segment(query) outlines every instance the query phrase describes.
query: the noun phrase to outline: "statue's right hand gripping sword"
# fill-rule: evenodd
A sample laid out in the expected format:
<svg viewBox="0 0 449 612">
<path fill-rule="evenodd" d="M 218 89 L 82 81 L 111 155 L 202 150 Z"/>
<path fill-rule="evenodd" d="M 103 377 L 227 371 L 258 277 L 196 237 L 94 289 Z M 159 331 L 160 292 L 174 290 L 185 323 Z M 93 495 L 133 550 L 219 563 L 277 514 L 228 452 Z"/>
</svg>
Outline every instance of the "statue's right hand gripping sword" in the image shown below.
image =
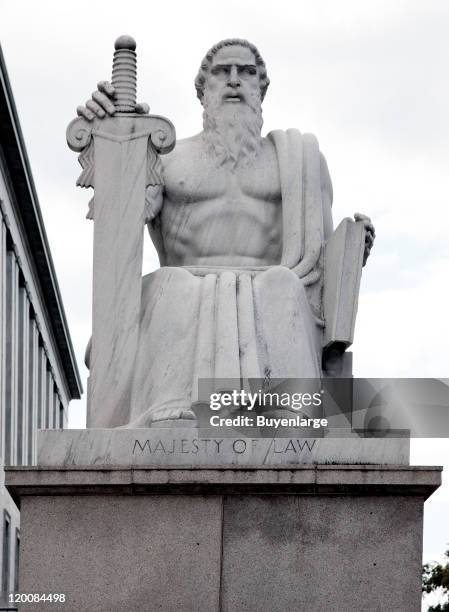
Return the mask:
<svg viewBox="0 0 449 612">
<path fill-rule="evenodd" d="M 80 117 L 73 120 L 67 128 L 67 140 L 69 148 L 80 153 L 79 160 L 83 170 L 77 182 L 78 186 L 94 188 L 94 206 L 89 215 L 94 221 L 92 340 L 88 397 L 88 427 L 113 427 L 128 423 L 132 400 L 131 395 L 132 377 L 138 344 L 141 295 L 143 236 L 145 217 L 145 191 L 147 186 L 162 184 L 158 155 L 170 152 L 175 144 L 175 130 L 171 122 L 162 116 L 136 114 L 136 43 L 130 36 L 121 36 L 115 43 L 112 76 L 112 84 L 115 90 L 116 115 L 102 119 L 96 118 L 90 122 Z"/>
<path fill-rule="evenodd" d="M 114 100 L 116 111 L 113 119 L 125 116 L 139 119 L 135 124 L 149 136 L 149 154 L 148 175 L 149 184 L 155 184 L 162 180 L 158 172 L 154 173 L 154 167 L 157 166 L 158 154 L 164 154 L 169 152 L 174 148 L 176 139 L 174 126 L 168 119 L 155 115 L 144 115 L 136 113 L 137 70 L 136 43 L 132 37 L 124 35 L 118 38 L 115 43 L 111 83 L 115 90 Z M 101 132 L 105 133 L 111 124 L 109 118 L 90 121 L 78 116 L 68 126 L 66 135 L 68 146 L 74 151 L 80 153 L 79 160 L 83 170 L 77 181 L 77 185 L 83 187 L 94 187 L 94 158 L 92 137 Z"/>
</svg>

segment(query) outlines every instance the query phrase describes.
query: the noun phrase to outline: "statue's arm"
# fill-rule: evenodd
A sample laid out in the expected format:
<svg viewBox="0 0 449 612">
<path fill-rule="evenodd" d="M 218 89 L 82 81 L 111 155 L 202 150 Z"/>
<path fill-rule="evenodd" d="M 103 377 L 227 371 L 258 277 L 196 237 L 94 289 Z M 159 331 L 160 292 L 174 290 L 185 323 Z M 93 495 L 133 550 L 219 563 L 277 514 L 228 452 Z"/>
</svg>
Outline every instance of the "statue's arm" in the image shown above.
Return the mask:
<svg viewBox="0 0 449 612">
<path fill-rule="evenodd" d="M 147 223 L 155 219 L 160 212 L 162 208 L 164 195 L 164 185 L 159 184 L 157 185 L 150 185 L 146 188 L 145 199 L 145 222 Z"/>
</svg>

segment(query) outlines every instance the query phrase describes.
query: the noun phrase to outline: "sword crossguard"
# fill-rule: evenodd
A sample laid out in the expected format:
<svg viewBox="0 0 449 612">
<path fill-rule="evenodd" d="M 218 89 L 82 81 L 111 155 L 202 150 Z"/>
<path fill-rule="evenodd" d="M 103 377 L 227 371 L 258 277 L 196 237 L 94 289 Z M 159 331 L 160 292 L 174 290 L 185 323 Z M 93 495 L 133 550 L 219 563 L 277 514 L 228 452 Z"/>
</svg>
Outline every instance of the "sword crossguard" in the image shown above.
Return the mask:
<svg viewBox="0 0 449 612">
<path fill-rule="evenodd" d="M 131 36 L 123 35 L 118 38 L 115 42 L 115 50 L 113 59 L 112 76 L 111 82 L 116 92 L 114 102 L 117 112 L 122 113 L 134 113 L 137 100 L 136 92 L 137 86 L 137 73 L 136 42 Z"/>
</svg>

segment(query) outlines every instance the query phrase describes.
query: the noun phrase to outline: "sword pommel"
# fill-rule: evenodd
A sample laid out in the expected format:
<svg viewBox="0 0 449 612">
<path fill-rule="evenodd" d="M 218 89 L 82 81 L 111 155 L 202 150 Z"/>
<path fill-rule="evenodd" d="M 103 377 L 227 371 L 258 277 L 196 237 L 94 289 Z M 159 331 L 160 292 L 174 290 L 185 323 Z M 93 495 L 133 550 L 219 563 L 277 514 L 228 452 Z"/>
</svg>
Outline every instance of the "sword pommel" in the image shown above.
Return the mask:
<svg viewBox="0 0 449 612">
<path fill-rule="evenodd" d="M 122 49 L 127 49 L 133 51 L 135 51 L 136 47 L 136 41 L 131 36 L 127 35 L 123 35 L 116 39 L 114 46 L 116 51 L 117 50 Z"/>
<path fill-rule="evenodd" d="M 114 103 L 118 113 L 134 113 L 137 100 L 136 92 L 137 84 L 137 62 L 135 50 L 136 48 L 136 42 L 131 36 L 123 35 L 118 38 L 115 42 L 115 50 L 113 59 L 112 78 L 111 82 L 116 92 Z"/>
</svg>

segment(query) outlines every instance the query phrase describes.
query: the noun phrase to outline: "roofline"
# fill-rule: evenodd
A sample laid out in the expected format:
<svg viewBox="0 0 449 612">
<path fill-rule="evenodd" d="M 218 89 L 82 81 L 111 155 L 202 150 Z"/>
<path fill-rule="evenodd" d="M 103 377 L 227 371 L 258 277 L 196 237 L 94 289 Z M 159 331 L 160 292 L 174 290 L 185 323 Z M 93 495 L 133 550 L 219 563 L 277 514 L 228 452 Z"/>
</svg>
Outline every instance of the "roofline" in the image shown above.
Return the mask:
<svg viewBox="0 0 449 612">
<path fill-rule="evenodd" d="M 17 202 L 25 204 L 16 210 L 22 221 L 30 248 L 34 256 L 34 263 L 39 280 L 42 293 L 60 358 L 71 399 L 79 399 L 83 391 L 81 381 L 54 266 L 26 149 L 3 54 L 0 43 L 0 114 L 2 118 L 0 125 L 0 135 L 5 158 L 16 196 Z"/>
</svg>

